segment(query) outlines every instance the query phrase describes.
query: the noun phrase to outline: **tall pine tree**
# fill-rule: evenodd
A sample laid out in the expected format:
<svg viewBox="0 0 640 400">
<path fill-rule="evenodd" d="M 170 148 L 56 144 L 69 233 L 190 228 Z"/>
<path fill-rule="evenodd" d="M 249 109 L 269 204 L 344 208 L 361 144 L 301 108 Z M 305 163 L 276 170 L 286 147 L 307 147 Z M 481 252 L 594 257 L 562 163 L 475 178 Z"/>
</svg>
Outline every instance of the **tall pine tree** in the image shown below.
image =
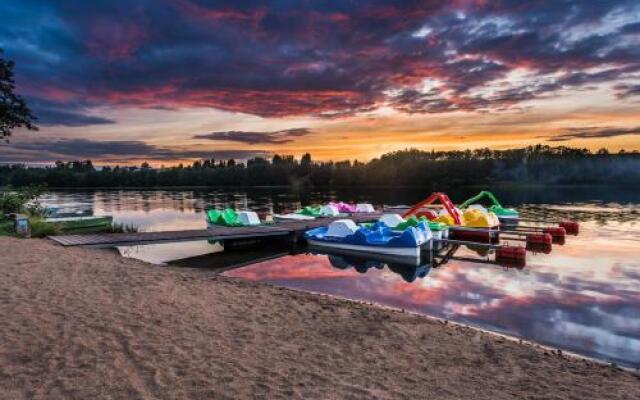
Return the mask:
<svg viewBox="0 0 640 400">
<path fill-rule="evenodd" d="M 0 137 L 7 139 L 15 128 L 22 127 L 32 130 L 38 130 L 34 123 L 36 119 L 33 115 L 23 99 L 15 93 L 14 71 L 13 73 L 14 62 L 3 58 L 3 52 L 0 48 Z"/>
</svg>

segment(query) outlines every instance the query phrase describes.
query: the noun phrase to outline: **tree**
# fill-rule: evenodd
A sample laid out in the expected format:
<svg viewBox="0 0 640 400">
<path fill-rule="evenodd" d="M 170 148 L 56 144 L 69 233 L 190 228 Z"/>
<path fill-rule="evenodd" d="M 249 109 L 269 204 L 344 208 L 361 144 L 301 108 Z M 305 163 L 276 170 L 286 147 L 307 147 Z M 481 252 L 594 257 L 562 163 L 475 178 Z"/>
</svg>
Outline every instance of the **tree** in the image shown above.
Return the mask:
<svg viewBox="0 0 640 400">
<path fill-rule="evenodd" d="M 301 160 L 300 165 L 305 168 L 307 168 L 311 167 L 312 163 L 312 159 L 310 154 L 309 153 L 305 153 L 302 157 Z"/>
<path fill-rule="evenodd" d="M 0 48 L 0 137 L 7 138 L 11 135 L 13 129 L 21 127 L 31 130 L 38 130 L 34 123 L 36 119 L 33 115 L 23 99 L 14 92 L 15 88 L 13 67 L 14 69 L 14 61 L 5 60 L 2 56 L 4 52 Z"/>
</svg>

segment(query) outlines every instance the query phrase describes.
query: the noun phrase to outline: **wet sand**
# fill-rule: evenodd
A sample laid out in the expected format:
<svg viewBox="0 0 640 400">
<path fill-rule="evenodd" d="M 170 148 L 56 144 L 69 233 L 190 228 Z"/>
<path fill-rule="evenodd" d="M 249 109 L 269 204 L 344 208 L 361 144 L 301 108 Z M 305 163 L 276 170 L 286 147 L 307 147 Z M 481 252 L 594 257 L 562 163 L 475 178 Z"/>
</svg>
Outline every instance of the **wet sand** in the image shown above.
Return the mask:
<svg viewBox="0 0 640 400">
<path fill-rule="evenodd" d="M 491 334 L 393 310 L 218 276 L 210 270 L 155 266 L 122 257 L 109 250 L 66 249 L 44 240 L 0 239 L 0 399 L 173 399 L 234 398 L 411 399 L 636 399 L 640 398 L 640 377 L 633 373 L 508 340 Z"/>
</svg>

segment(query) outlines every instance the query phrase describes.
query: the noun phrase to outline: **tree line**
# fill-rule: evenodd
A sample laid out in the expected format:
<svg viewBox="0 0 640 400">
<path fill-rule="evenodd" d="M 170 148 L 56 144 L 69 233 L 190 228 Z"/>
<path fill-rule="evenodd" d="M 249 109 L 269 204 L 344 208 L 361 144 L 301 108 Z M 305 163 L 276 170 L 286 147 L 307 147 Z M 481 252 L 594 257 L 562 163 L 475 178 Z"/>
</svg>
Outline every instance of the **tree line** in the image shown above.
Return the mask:
<svg viewBox="0 0 640 400">
<path fill-rule="evenodd" d="M 299 160 L 289 155 L 275 155 L 272 159 L 254 158 L 244 162 L 208 159 L 196 161 L 189 165 L 180 165 L 168 168 L 151 168 L 147 162 L 138 167 L 124 166 L 95 167 L 91 160 L 65 162 L 59 161 L 49 167 L 30 167 L 19 164 L 0 166 L 0 186 L 25 186 L 37 184 L 63 188 L 171 187 L 180 186 L 314 186 L 319 187 L 442 186 L 480 184 L 485 185 L 499 182 L 555 184 L 640 184 L 640 155 L 637 151 L 612 154 L 603 149 L 596 152 L 563 146 L 555 147 L 539 145 L 524 148 L 504 150 L 481 149 L 461 151 L 424 151 L 413 149 L 391 152 L 365 163 L 356 161 L 326 162 L 314 161 L 308 153 Z"/>
</svg>

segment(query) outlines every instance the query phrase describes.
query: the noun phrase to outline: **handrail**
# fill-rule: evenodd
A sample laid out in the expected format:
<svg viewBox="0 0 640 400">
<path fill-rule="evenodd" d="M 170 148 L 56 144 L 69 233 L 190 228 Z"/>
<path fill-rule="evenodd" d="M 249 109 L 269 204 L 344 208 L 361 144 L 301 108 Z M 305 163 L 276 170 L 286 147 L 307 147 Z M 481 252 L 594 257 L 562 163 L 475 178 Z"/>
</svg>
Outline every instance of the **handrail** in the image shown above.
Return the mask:
<svg viewBox="0 0 640 400">
<path fill-rule="evenodd" d="M 495 206 L 502 208 L 501 204 L 493 194 L 489 191 L 487 191 L 483 190 L 483 191 L 460 204 L 459 207 L 462 209 L 466 208 L 470 205 L 480 200 L 484 197 L 488 197 Z"/>
<path fill-rule="evenodd" d="M 434 192 L 426 199 L 414 205 L 413 207 L 403 214 L 403 218 L 406 218 L 417 213 L 420 209 L 427 205 L 431 204 L 438 200 L 442 203 L 444 207 L 453 219 L 456 225 L 460 225 L 462 224 L 460 216 L 456 210 L 454 205 L 450 199 L 446 194 L 439 192 Z"/>
</svg>

